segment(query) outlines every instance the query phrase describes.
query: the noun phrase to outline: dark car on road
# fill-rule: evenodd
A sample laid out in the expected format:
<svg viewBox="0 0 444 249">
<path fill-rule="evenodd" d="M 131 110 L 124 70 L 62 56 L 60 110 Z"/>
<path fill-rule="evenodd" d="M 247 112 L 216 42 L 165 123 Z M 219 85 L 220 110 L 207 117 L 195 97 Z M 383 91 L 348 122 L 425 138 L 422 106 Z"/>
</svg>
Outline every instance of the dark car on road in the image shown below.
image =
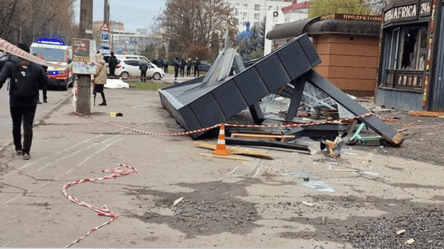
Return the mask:
<svg viewBox="0 0 444 249">
<path fill-rule="evenodd" d="M 208 70 L 212 67 L 211 66 L 208 62 L 204 61 L 200 61 L 199 70 L 200 71 L 210 71 Z"/>
</svg>

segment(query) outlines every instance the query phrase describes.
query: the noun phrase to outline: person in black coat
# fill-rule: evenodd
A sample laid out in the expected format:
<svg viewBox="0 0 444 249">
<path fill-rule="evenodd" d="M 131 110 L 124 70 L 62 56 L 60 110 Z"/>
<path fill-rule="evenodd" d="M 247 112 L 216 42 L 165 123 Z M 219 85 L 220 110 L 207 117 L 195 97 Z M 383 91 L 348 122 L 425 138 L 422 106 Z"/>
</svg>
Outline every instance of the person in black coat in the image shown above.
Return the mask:
<svg viewBox="0 0 444 249">
<path fill-rule="evenodd" d="M 194 70 L 195 68 L 194 73 L 194 77 L 196 77 L 196 74 L 198 78 L 199 76 L 199 68 L 200 62 L 197 56 L 194 62 L 193 61 L 194 65 Z"/>
<path fill-rule="evenodd" d="M 176 56 L 175 59 L 173 63 L 174 64 L 175 78 L 176 79 L 177 79 L 179 72 L 180 67 L 181 65 L 180 61 Z"/>
<path fill-rule="evenodd" d="M 180 59 L 180 77 L 184 77 L 185 75 L 185 69 L 186 63 L 184 59 L 182 59 L 184 58 Z"/>
<path fill-rule="evenodd" d="M 115 76 L 115 70 L 118 63 L 118 61 L 116 57 L 112 51 L 111 54 L 111 55 L 108 62 L 109 66 L 110 74 L 110 76 Z"/>
<path fill-rule="evenodd" d="M 146 82 L 146 73 L 148 69 L 148 65 L 145 63 L 141 63 L 139 66 L 139 68 L 141 72 L 141 80 L 142 82 Z"/>
<path fill-rule="evenodd" d="M 167 73 L 168 73 L 168 68 L 169 64 L 168 60 L 164 60 L 163 62 L 164 72 Z"/>
<path fill-rule="evenodd" d="M 191 59 L 192 58 L 188 58 L 187 67 L 187 76 L 190 76 L 191 72 L 191 69 L 193 65 L 193 63 Z"/>
<path fill-rule="evenodd" d="M 23 59 L 7 61 L 0 72 L 0 90 L 7 78 L 10 78 L 10 88 L 9 92 L 10 98 L 10 110 L 12 122 L 12 127 L 13 139 L 17 156 L 21 154 L 24 160 L 29 160 L 33 134 L 33 124 L 39 97 L 38 85 L 47 85 L 48 78 L 42 66 Z M 22 88 L 18 87 L 15 82 L 18 79 L 14 77 L 21 73 L 23 82 L 34 84 L 34 92 L 30 88 L 23 88 L 25 89 L 30 89 L 30 95 L 20 95 L 24 93 L 19 92 Z M 25 44 L 20 43 L 16 46 L 29 54 L 29 47 Z M 23 122 L 24 139 L 22 144 L 21 128 Z"/>
</svg>

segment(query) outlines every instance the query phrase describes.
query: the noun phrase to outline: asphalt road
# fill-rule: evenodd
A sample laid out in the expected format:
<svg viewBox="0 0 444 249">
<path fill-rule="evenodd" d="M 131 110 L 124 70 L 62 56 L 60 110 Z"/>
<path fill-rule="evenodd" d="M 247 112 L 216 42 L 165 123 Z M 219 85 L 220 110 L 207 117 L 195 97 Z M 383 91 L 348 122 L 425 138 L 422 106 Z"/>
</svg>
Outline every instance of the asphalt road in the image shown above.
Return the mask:
<svg viewBox="0 0 444 249">
<path fill-rule="evenodd" d="M 385 220 L 420 207 L 442 206 L 444 199 L 442 192 L 444 167 L 345 147 L 341 158 L 333 159 L 319 152 L 313 155 L 286 150 L 243 147 L 271 155 L 275 160 L 249 158 L 245 161 L 233 161 L 199 156 L 210 151 L 196 147 L 190 137 L 165 137 L 142 135 L 115 125 L 151 132 L 178 132 L 183 130 L 161 106 L 158 93 L 154 91 L 140 91 L 132 89 L 105 89 L 108 106 L 95 108 L 94 119 L 115 124 L 108 125 L 74 115 L 69 99 L 43 118 L 35 129 L 35 137 L 30 162 L 13 155 L 11 145 L 0 153 L 0 247 L 63 247 L 110 219 L 99 216 L 92 210 L 72 203 L 61 194 L 62 187 L 71 181 L 108 175 L 100 170 L 113 168 L 121 163 L 136 167 L 139 173 L 108 180 L 71 186 L 67 191 L 73 197 L 98 207 L 105 205 L 119 216 L 117 220 L 93 233 L 73 247 L 183 247 L 336 248 L 352 248 L 344 235 L 360 221 Z M 124 117 L 111 118 L 109 112 L 122 112 Z M 183 197 L 175 207 L 172 203 Z M 217 139 L 207 141 L 215 144 Z"/>
</svg>

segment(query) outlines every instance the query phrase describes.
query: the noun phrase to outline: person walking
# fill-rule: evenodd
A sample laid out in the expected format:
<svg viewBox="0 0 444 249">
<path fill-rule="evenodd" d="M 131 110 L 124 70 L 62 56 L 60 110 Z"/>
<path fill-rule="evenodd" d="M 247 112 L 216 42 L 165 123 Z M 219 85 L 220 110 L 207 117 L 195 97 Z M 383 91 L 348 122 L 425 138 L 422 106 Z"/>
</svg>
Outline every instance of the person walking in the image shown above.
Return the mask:
<svg viewBox="0 0 444 249">
<path fill-rule="evenodd" d="M 113 52 L 111 52 L 110 55 L 111 55 L 109 59 L 109 63 L 108 61 L 109 66 L 110 76 L 115 76 L 115 70 L 118 63 L 117 57 L 115 56 Z"/>
<path fill-rule="evenodd" d="M 167 59 L 166 58 L 163 62 L 164 72 L 167 73 L 168 73 L 168 69 L 169 63 Z"/>
<path fill-rule="evenodd" d="M 21 155 L 24 160 L 29 160 L 31 157 L 30 153 L 33 135 L 33 124 L 38 101 L 39 99 L 39 85 L 46 85 L 48 80 L 47 76 L 42 66 L 33 63 L 27 60 L 21 58 L 15 61 L 8 61 L 4 66 L 0 72 L 0 87 L 1 89 L 7 78 L 10 78 L 10 89 L 9 93 L 10 97 L 10 112 L 12 120 L 12 131 L 16 154 Z M 29 47 L 25 44 L 21 43 L 16 46 L 29 54 Z M 23 142 L 22 144 L 21 128 L 23 122 Z"/>
<path fill-rule="evenodd" d="M 200 74 L 199 69 L 200 62 L 197 56 L 194 62 L 193 61 L 194 67 L 194 77 L 199 77 Z"/>
<path fill-rule="evenodd" d="M 183 77 L 185 76 L 185 69 L 186 63 L 184 59 L 182 57 L 180 60 L 180 76 Z"/>
<path fill-rule="evenodd" d="M 188 58 L 187 67 L 187 71 L 186 69 L 187 73 L 187 76 L 190 76 L 191 72 L 191 69 L 193 65 L 193 63 L 191 59 L 192 58 Z"/>
<path fill-rule="evenodd" d="M 39 90 L 42 90 L 43 99 L 43 103 L 47 103 L 47 86 L 46 84 L 42 86 L 42 85 L 39 86 Z M 35 54 L 35 53 L 32 55 L 36 56 L 41 59 L 44 60 L 44 55 L 42 54 Z M 46 75 L 47 73 L 47 66 L 41 65 L 45 73 Z M 38 104 L 42 104 L 39 97 L 39 99 Z"/>
<path fill-rule="evenodd" d="M 107 74 L 106 69 L 105 62 L 100 52 L 99 51 L 96 55 L 96 63 L 97 61 L 96 73 L 92 78 L 94 85 L 93 96 L 94 94 L 94 106 L 97 93 L 100 93 L 102 97 L 102 103 L 98 105 L 101 106 L 107 106 L 107 104 L 104 92 L 104 85 L 106 84 L 107 78 Z"/>
<path fill-rule="evenodd" d="M 139 68 L 141 72 L 141 80 L 142 82 L 146 82 L 146 73 L 148 69 L 148 67 L 147 63 L 143 62 L 139 65 Z"/>
<path fill-rule="evenodd" d="M 175 79 L 176 81 L 178 76 L 180 66 L 180 62 L 178 58 L 176 56 L 175 59 L 173 63 L 174 63 Z"/>
</svg>

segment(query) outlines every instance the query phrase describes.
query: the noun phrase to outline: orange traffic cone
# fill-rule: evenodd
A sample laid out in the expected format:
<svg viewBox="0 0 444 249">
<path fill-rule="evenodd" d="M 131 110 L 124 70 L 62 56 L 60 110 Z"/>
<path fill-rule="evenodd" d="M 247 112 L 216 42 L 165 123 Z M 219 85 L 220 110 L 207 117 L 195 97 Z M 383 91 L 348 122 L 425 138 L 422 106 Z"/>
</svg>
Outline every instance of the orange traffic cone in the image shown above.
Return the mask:
<svg viewBox="0 0 444 249">
<path fill-rule="evenodd" d="M 221 125 L 220 130 L 219 136 L 218 137 L 218 141 L 217 143 L 216 150 L 211 154 L 216 155 L 221 155 L 226 156 L 230 154 L 230 151 L 226 149 L 225 138 L 225 125 Z"/>
</svg>

